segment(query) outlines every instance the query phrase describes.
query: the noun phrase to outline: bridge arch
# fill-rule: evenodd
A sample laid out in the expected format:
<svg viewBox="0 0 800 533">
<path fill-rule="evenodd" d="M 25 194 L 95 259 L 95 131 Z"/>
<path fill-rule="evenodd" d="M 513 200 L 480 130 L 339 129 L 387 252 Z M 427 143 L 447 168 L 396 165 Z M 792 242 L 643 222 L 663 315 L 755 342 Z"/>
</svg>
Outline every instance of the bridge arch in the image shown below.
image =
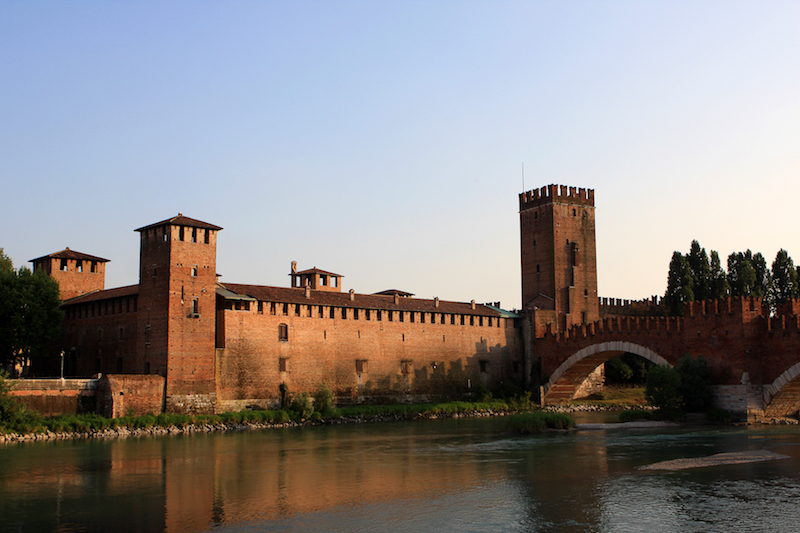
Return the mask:
<svg viewBox="0 0 800 533">
<path fill-rule="evenodd" d="M 623 341 L 610 341 L 587 346 L 568 357 L 552 374 L 549 381 L 544 387 L 542 398 L 544 404 L 567 402 L 571 400 L 578 388 L 594 369 L 601 364 L 615 356 L 627 353 L 632 353 L 640 356 L 660 366 L 673 366 L 668 360 L 649 348 L 634 343 Z"/>
<path fill-rule="evenodd" d="M 763 400 L 766 407 L 765 414 L 768 416 L 792 416 L 798 413 L 798 407 L 800 404 L 800 379 L 796 379 L 800 376 L 800 363 L 796 363 L 785 371 L 769 385 L 765 385 L 763 389 Z"/>
</svg>

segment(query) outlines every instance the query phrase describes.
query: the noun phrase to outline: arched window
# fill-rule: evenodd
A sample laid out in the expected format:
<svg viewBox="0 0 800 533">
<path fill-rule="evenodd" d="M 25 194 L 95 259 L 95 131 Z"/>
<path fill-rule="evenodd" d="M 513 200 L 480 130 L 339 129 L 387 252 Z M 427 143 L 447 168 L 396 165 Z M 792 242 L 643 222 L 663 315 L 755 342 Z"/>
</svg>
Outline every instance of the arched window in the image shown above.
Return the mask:
<svg viewBox="0 0 800 533">
<path fill-rule="evenodd" d="M 278 329 L 278 338 L 279 342 L 288 342 L 288 326 L 285 324 L 279 324 Z"/>
</svg>

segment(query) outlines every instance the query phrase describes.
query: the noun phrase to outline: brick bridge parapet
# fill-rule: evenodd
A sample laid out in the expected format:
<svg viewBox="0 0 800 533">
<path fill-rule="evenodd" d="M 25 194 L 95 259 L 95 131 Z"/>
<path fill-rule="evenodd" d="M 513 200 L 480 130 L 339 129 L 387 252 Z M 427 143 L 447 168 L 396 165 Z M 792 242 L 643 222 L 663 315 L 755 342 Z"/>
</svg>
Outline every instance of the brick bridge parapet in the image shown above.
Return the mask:
<svg viewBox="0 0 800 533">
<path fill-rule="evenodd" d="M 634 353 L 659 364 L 676 364 L 684 355 L 703 356 L 711 366 L 713 385 L 738 386 L 747 378 L 748 383 L 764 387 L 764 400 L 767 405 L 781 392 L 797 387 L 796 398 L 800 406 L 800 380 L 795 379 L 800 373 L 800 303 L 795 300 L 781 308 L 776 316 L 769 316 L 759 298 L 727 298 L 725 299 L 693 302 L 686 305 L 683 317 L 649 316 L 604 316 L 597 322 L 575 326 L 563 332 L 553 333 L 551 327 L 535 338 L 533 344 L 533 356 L 541 360 L 542 376 L 550 378 L 544 389 L 543 403 L 556 403 L 570 400 L 580 384 L 597 366 L 612 357 L 627 352 Z"/>
</svg>

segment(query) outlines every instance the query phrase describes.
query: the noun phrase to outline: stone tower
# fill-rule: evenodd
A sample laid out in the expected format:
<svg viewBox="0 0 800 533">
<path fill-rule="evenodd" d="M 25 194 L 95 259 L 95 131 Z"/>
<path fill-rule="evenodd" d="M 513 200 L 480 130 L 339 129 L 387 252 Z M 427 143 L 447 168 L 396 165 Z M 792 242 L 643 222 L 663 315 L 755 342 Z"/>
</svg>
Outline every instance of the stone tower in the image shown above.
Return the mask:
<svg viewBox="0 0 800 533">
<path fill-rule="evenodd" d="M 140 276 L 138 300 L 138 319 L 137 368 L 139 372 L 164 375 L 166 379 L 166 412 L 214 412 L 215 394 L 216 237 L 220 227 L 179 215 L 170 219 L 137 229 L 140 234 Z"/>
<path fill-rule="evenodd" d="M 599 319 L 599 305 L 597 291 L 594 198 L 594 190 L 556 185 L 549 185 L 541 188 L 523 193 L 519 195 L 522 278 L 522 306 L 533 318 L 534 336 L 541 336 L 549 324 L 552 331 L 563 331 L 573 325 L 589 323 Z"/>
</svg>

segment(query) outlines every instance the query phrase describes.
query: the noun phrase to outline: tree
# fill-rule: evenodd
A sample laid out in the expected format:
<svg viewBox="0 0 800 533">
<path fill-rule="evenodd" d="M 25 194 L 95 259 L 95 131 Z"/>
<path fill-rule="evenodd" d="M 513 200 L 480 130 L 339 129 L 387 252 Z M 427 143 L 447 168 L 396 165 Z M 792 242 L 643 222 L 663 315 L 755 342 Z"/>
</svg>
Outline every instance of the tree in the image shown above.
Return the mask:
<svg viewBox="0 0 800 533">
<path fill-rule="evenodd" d="M 772 274 L 775 304 L 779 306 L 793 298 L 800 296 L 800 287 L 798 287 L 798 273 L 791 258 L 785 250 L 781 249 L 778 253 L 775 260 L 772 264 Z"/>
<path fill-rule="evenodd" d="M 775 295 L 772 274 L 765 259 L 761 253 L 755 253 L 752 260 L 753 266 L 756 273 L 756 286 L 754 290 L 754 296 L 762 299 L 762 305 L 770 310 L 771 314 L 775 309 Z"/>
<path fill-rule="evenodd" d="M 730 254 L 728 258 L 728 280 L 732 296 L 742 296 L 747 297 L 752 295 L 756 282 L 756 273 L 752 263 L 752 253 L 749 249 L 744 253 L 740 252 Z"/>
<path fill-rule="evenodd" d="M 701 248 L 698 240 L 693 240 L 691 244 L 690 251 L 686 258 L 688 262 L 693 282 L 693 287 L 694 299 L 699 300 L 703 300 L 710 297 L 711 289 L 711 271 L 707 254 L 704 248 Z"/>
<path fill-rule="evenodd" d="M 674 368 L 667 366 L 655 366 L 648 371 L 645 392 L 645 397 L 648 402 L 662 411 L 671 415 L 677 414 L 682 406 L 683 400 L 680 393 L 680 377 L 678 373 Z"/>
<path fill-rule="evenodd" d="M 678 390 L 682 400 L 682 407 L 689 412 L 698 412 L 703 411 L 709 408 L 713 397 L 710 383 L 711 375 L 711 371 L 705 359 L 701 356 L 695 359 L 687 355 L 679 360 L 677 370 L 678 375 L 680 379 Z"/>
<path fill-rule="evenodd" d="M 63 313 L 60 309 L 60 294 L 58 284 L 55 280 L 42 272 L 34 274 L 25 266 L 15 271 L 13 268 L 5 270 L 0 269 L 0 365 L 8 365 L 27 358 L 42 364 L 46 358 L 54 352 L 54 345 L 60 337 Z"/>
<path fill-rule="evenodd" d="M 692 273 L 687 259 L 679 252 L 674 251 L 670 265 L 667 290 L 664 299 L 668 314 L 674 316 L 682 316 L 684 303 L 694 301 L 694 296 L 693 287 L 694 283 Z"/>
<path fill-rule="evenodd" d="M 710 293 L 709 297 L 717 299 L 726 297 L 730 294 L 731 290 L 727 277 L 721 266 L 720 256 L 717 252 L 712 250 L 711 254 L 710 283 Z"/>
<path fill-rule="evenodd" d="M 4 249 L 0 247 L 0 272 L 5 271 L 13 271 L 13 263 L 10 257 L 9 257 L 4 253 Z"/>
</svg>

